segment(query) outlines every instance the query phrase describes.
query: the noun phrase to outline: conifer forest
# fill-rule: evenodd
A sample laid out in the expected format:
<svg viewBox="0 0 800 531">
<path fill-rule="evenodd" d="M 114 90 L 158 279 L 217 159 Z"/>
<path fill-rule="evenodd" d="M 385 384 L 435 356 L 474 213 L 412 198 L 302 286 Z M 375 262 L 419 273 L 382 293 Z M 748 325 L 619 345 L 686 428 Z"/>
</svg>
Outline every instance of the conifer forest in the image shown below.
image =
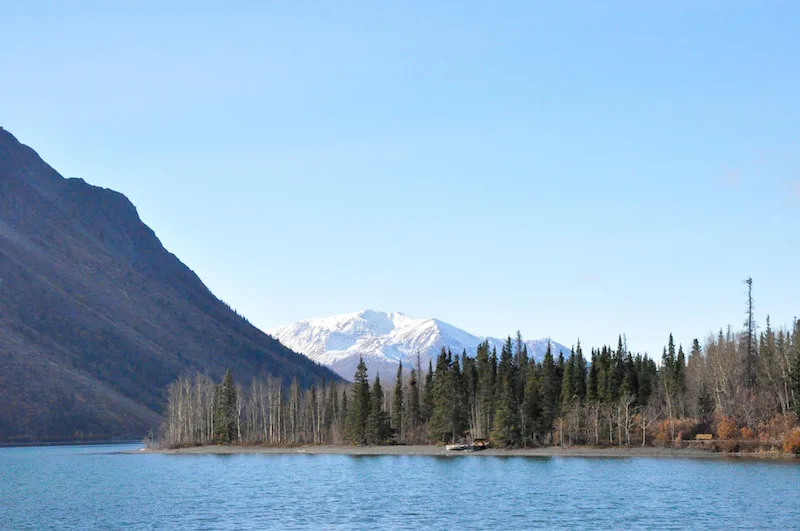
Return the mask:
<svg viewBox="0 0 800 531">
<path fill-rule="evenodd" d="M 445 349 L 425 366 L 399 367 L 392 382 L 384 386 L 378 374 L 371 380 L 363 359 L 349 384 L 321 381 L 303 390 L 296 380 L 287 386 L 278 378 L 255 379 L 235 384 L 229 371 L 219 384 L 202 374 L 182 377 L 169 386 L 167 414 L 160 443 L 168 448 L 215 444 L 270 445 L 329 444 L 375 445 L 392 444 L 437 444 L 489 439 L 494 447 L 527 447 L 547 445 L 633 446 L 642 445 L 682 446 L 693 444 L 698 433 L 708 449 L 730 451 L 771 450 L 800 453 L 800 321 L 788 329 L 773 330 L 767 318 L 766 328 L 755 337 L 752 321 L 744 331 L 722 330 L 685 348 L 669 337 L 659 359 L 629 351 L 622 335 L 615 345 L 592 349 L 586 356 L 579 341 L 570 353 L 548 351 L 540 363 L 530 358 L 520 335 L 508 338 L 499 354 L 484 342 L 473 357 Z"/>
</svg>

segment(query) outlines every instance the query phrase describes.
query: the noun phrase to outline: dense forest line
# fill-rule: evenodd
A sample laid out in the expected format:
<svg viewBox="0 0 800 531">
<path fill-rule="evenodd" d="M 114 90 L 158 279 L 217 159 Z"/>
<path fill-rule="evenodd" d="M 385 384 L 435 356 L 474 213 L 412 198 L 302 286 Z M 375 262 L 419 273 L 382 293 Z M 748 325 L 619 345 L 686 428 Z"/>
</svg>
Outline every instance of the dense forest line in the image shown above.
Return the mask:
<svg viewBox="0 0 800 531">
<path fill-rule="evenodd" d="M 167 419 L 162 435 L 162 445 L 175 447 L 215 444 L 282 445 L 305 444 L 431 444 L 487 438 L 494 446 L 507 447 L 550 445 L 683 445 L 699 434 L 713 434 L 716 449 L 800 451 L 800 322 L 795 321 L 791 329 L 772 330 L 768 318 L 765 330 L 756 337 L 752 321 L 744 332 L 735 333 L 730 327 L 706 338 L 703 346 L 695 339 L 687 352 L 670 337 L 658 363 L 646 355 L 630 353 L 622 335 L 615 346 L 590 350 L 588 362 L 579 343 L 570 354 L 547 352 L 541 363 L 530 358 L 519 332 L 514 340 L 509 337 L 499 354 L 486 343 L 478 347 L 476 356 L 456 355 L 445 349 L 426 367 L 399 368 L 391 389 L 384 389 L 378 375 L 370 385 L 366 365 L 361 360 L 352 383 L 322 382 L 304 390 L 296 381 L 286 390 L 279 379 L 254 379 L 245 387 L 234 383 L 230 371 L 219 385 L 202 374 L 183 377 L 169 386 Z"/>
</svg>

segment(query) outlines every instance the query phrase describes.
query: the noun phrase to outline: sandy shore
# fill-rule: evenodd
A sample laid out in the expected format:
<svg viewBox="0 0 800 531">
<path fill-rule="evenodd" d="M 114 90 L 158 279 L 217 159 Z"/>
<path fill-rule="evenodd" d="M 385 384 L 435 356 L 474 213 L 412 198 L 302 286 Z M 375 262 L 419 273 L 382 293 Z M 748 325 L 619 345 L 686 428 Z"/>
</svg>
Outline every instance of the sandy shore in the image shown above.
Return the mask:
<svg viewBox="0 0 800 531">
<path fill-rule="evenodd" d="M 739 457 L 739 454 L 723 454 L 694 449 L 677 449 L 646 447 L 614 448 L 572 447 L 568 448 L 552 447 L 521 449 L 492 449 L 476 452 L 447 451 L 444 447 L 424 445 L 414 446 L 369 446 L 365 447 L 349 446 L 310 445 L 295 447 L 227 446 L 211 446 L 174 449 L 145 449 L 131 453 L 176 455 L 277 454 L 290 454 L 376 456 L 388 455 L 407 456 L 475 456 L 526 457 L 575 457 L 622 458 L 642 457 L 651 458 L 693 458 L 714 459 Z M 753 454 L 744 454 L 740 457 L 751 458 L 767 457 Z"/>
</svg>

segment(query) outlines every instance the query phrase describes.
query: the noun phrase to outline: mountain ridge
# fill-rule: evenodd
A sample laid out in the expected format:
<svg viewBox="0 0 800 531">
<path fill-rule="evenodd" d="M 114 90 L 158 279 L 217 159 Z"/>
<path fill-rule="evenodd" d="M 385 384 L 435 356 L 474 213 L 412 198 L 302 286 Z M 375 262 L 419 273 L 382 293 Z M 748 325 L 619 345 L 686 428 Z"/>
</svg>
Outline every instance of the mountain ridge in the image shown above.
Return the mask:
<svg viewBox="0 0 800 531">
<path fill-rule="evenodd" d="M 385 312 L 366 309 L 358 311 L 319 318 L 304 319 L 291 324 L 272 328 L 266 330 L 282 343 L 318 362 L 330 367 L 344 378 L 351 378 L 359 359 L 363 357 L 371 373 L 380 372 L 383 377 L 393 377 L 400 361 L 406 366 L 416 363 L 416 353 L 419 352 L 421 361 L 426 369 L 428 360 L 434 358 L 440 352 L 442 347 L 449 348 L 457 355 L 466 350 L 469 355 L 474 355 L 478 345 L 486 340 L 499 352 L 503 347 L 504 339 L 474 335 L 436 318 L 418 319 L 399 312 Z M 531 356 L 540 361 L 544 356 L 548 339 L 524 340 Z M 556 358 L 561 350 L 566 356 L 572 350 L 552 340 L 552 352 Z"/>
<path fill-rule="evenodd" d="M 256 328 L 211 293 L 199 277 L 161 244 L 154 231 L 142 222 L 134 205 L 121 193 L 61 175 L 5 129 L 0 129 L 0 389 L 5 405 L 0 410 L 0 441 L 55 440 L 78 438 L 138 437 L 160 426 L 166 385 L 183 373 L 201 371 L 218 379 L 229 366 L 243 382 L 256 374 L 270 374 L 307 385 L 323 378 L 336 379 L 335 373 L 294 352 Z"/>
</svg>

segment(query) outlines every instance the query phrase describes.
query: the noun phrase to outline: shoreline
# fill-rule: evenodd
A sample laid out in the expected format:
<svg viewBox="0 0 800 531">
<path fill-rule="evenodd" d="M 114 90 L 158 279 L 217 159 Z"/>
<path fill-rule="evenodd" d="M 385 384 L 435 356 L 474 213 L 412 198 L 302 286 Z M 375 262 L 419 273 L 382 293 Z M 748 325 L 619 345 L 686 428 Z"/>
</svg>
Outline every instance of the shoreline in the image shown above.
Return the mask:
<svg viewBox="0 0 800 531">
<path fill-rule="evenodd" d="M 466 456 L 551 458 L 556 457 L 607 458 L 678 458 L 701 459 L 740 459 L 777 460 L 798 462 L 797 458 L 786 455 L 735 453 L 724 453 L 688 448 L 628 447 L 550 447 L 515 449 L 490 448 L 482 451 L 447 451 L 444 446 L 421 445 L 364 446 L 326 445 L 306 445 L 293 447 L 245 446 L 204 446 L 173 449 L 153 449 L 143 448 L 137 451 L 125 452 L 130 454 L 189 455 L 240 455 L 244 454 L 269 455 L 303 454 L 308 455 L 388 456 L 422 456 L 451 457 Z"/>
<path fill-rule="evenodd" d="M 39 441 L 17 442 L 0 442 L 0 448 L 24 448 L 47 447 L 85 446 L 127 445 L 142 444 L 142 438 L 137 439 L 111 440 L 93 440 L 89 441 L 85 440 L 77 441 Z"/>
</svg>

